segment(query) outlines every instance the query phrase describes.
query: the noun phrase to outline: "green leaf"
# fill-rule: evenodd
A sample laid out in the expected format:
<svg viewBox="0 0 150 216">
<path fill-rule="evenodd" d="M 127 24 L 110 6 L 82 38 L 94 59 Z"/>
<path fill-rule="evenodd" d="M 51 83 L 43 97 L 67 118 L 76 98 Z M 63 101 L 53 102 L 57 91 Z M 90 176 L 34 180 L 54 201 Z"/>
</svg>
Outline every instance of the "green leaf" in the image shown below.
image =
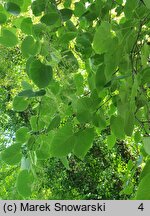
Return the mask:
<svg viewBox="0 0 150 216">
<path fill-rule="evenodd" d="M 51 130 L 55 129 L 56 128 L 60 125 L 60 121 L 61 121 L 60 115 L 56 115 L 51 121 L 47 129 L 47 133 L 48 132 Z"/>
<path fill-rule="evenodd" d="M 92 52 L 91 40 L 91 36 L 90 32 L 89 34 L 87 33 L 83 33 L 85 34 L 79 35 L 77 36 L 76 41 L 76 45 L 75 47 L 78 53 L 79 51 L 83 56 L 83 58 L 89 58 L 91 56 Z"/>
<path fill-rule="evenodd" d="M 92 104 L 90 98 L 86 97 L 84 97 L 79 99 L 78 98 L 77 105 L 77 118 L 79 122 L 84 123 L 90 122 L 92 119 L 92 111 L 90 109 Z"/>
<path fill-rule="evenodd" d="M 77 33 L 75 32 L 67 32 L 62 35 L 61 36 L 59 39 L 62 44 L 67 43 L 68 43 L 76 37 Z"/>
<path fill-rule="evenodd" d="M 147 8 L 150 9 L 150 1 L 148 0 L 144 0 L 144 4 L 145 3 Z"/>
<path fill-rule="evenodd" d="M 47 159 L 51 157 L 50 146 L 54 135 L 52 131 L 51 133 L 50 133 L 47 135 L 43 134 L 39 136 L 39 137 L 36 141 L 36 146 L 40 146 L 36 151 L 36 153 L 38 160 L 43 160 Z"/>
<path fill-rule="evenodd" d="M 105 75 L 107 79 L 107 80 L 111 80 L 113 74 L 115 73 L 117 66 L 118 65 L 121 54 L 121 50 L 119 46 L 118 38 L 116 37 L 114 37 L 108 41 L 109 49 L 107 49 L 107 51 L 104 57 L 105 69 Z"/>
<path fill-rule="evenodd" d="M 84 89 L 83 80 L 84 82 L 83 76 L 80 74 L 75 74 L 74 78 L 74 82 L 76 86 L 78 96 L 79 95 L 81 95 L 83 93 Z"/>
<path fill-rule="evenodd" d="M 111 130 L 116 137 L 116 138 L 120 139 L 124 139 L 125 134 L 124 133 L 124 122 L 122 117 L 118 115 L 119 116 L 111 116 L 110 123 Z"/>
<path fill-rule="evenodd" d="M 92 128 L 86 128 L 85 130 L 81 130 L 75 134 L 75 140 L 74 153 L 78 158 L 83 159 L 87 153 L 90 148 L 91 148 L 93 144 L 94 134 L 94 129 Z"/>
<path fill-rule="evenodd" d="M 32 34 L 32 30 L 33 24 L 31 18 L 27 17 L 28 18 L 24 18 L 21 23 L 21 28 L 22 32 L 28 35 L 31 35 Z"/>
<path fill-rule="evenodd" d="M 16 132 L 16 141 L 22 143 L 22 144 L 28 141 L 29 137 L 30 137 L 29 130 L 27 127 L 23 127 L 19 128 Z"/>
<path fill-rule="evenodd" d="M 14 15 L 16 15 L 16 16 L 20 14 L 21 10 L 19 6 L 19 5 L 16 4 L 11 2 L 9 2 L 5 4 L 5 7 L 8 12 Z"/>
<path fill-rule="evenodd" d="M 40 16 L 42 12 L 43 10 L 44 12 L 45 6 L 45 5 L 44 1 L 38 0 L 36 0 L 32 2 L 31 7 L 32 11 L 35 16 Z"/>
<path fill-rule="evenodd" d="M 24 170 L 28 170 L 29 172 L 31 165 L 31 163 L 29 158 L 23 157 L 22 156 L 21 163 L 21 169 Z"/>
<path fill-rule="evenodd" d="M 72 0 L 65 0 L 64 3 L 64 7 L 66 8 L 71 6 Z"/>
<path fill-rule="evenodd" d="M 14 19 L 12 23 L 14 27 L 19 29 L 19 31 L 21 27 L 21 23 L 24 18 L 23 16 L 19 16 L 15 19 Z"/>
<path fill-rule="evenodd" d="M 134 128 L 135 117 L 133 112 L 130 111 L 126 113 L 125 126 L 124 130 L 127 136 L 131 136 L 133 132 Z"/>
<path fill-rule="evenodd" d="M 71 9 L 64 8 L 64 9 L 59 10 L 59 11 L 61 14 L 63 22 L 66 22 L 67 20 L 71 20 L 69 19 L 71 18 L 73 13 Z"/>
<path fill-rule="evenodd" d="M 31 188 L 33 181 L 33 176 L 26 170 L 22 170 L 19 174 L 17 180 L 16 187 L 17 185 L 17 190 L 21 196 L 25 197 L 29 197 L 31 194 Z"/>
<path fill-rule="evenodd" d="M 34 56 L 32 56 L 28 58 L 26 62 L 26 71 L 28 76 L 30 77 L 30 73 L 29 75 L 31 63 L 35 61 L 36 60 Z M 31 85 L 31 87 L 30 90 L 32 87 Z"/>
<path fill-rule="evenodd" d="M 23 80 L 21 83 L 23 89 L 26 90 L 31 90 L 32 89 L 32 85 L 29 83 Z M 20 96 L 21 96 L 20 94 L 21 92 L 17 95 Z M 26 96 L 27 95 L 22 95 L 22 96 Z"/>
<path fill-rule="evenodd" d="M 6 2 L 10 2 L 16 4 L 21 8 L 24 4 L 24 1 L 28 2 L 30 0 L 6 0 Z M 30 1 L 31 3 L 31 0 Z"/>
<path fill-rule="evenodd" d="M 150 200 L 150 174 L 147 174 L 140 182 L 140 184 L 139 184 L 136 196 L 136 200 Z"/>
<path fill-rule="evenodd" d="M 27 36 L 23 41 L 21 45 L 21 50 L 24 56 L 25 57 L 27 58 L 31 56 L 35 56 L 39 51 L 40 45 L 38 41 L 34 41 L 34 38 L 31 36 Z"/>
<path fill-rule="evenodd" d="M 140 175 L 140 182 L 146 175 L 150 174 L 150 161 L 149 159 L 146 163 L 146 164 L 143 169 Z"/>
<path fill-rule="evenodd" d="M 134 162 L 131 160 L 129 160 L 127 165 L 127 169 L 128 171 L 132 170 L 133 167 L 134 169 Z"/>
<path fill-rule="evenodd" d="M 32 28 L 34 38 L 41 39 L 42 39 L 43 35 L 43 33 L 45 30 L 45 25 L 41 23 L 37 23 L 39 24 L 34 24 Z"/>
<path fill-rule="evenodd" d="M 4 24 L 7 20 L 7 16 L 3 13 L 0 13 L 0 24 Z"/>
<path fill-rule="evenodd" d="M 33 97 L 37 97 L 44 96 L 46 93 L 47 92 L 43 89 L 40 90 L 35 92 L 31 89 L 26 89 L 28 90 L 25 90 L 19 93 L 18 96 L 22 96 L 30 98 Z"/>
<path fill-rule="evenodd" d="M 59 64 L 60 68 L 62 65 L 62 68 L 70 69 L 70 72 L 76 72 L 76 71 L 79 67 L 78 61 L 77 60 L 72 52 L 73 51 L 68 50 L 70 51 L 66 50 L 64 53 L 64 55 L 62 55 L 63 61 L 62 60 Z"/>
<path fill-rule="evenodd" d="M 127 185 L 125 185 L 125 187 L 123 189 L 120 193 L 120 194 L 131 195 L 133 192 L 134 188 L 134 184 L 131 182 Z"/>
<path fill-rule="evenodd" d="M 42 17 L 40 21 L 48 26 L 54 25 L 60 18 L 59 14 L 54 12 L 52 12 L 47 14 L 46 14 Z"/>
<path fill-rule="evenodd" d="M 138 1 L 132 0 L 126 0 L 126 2 L 124 10 L 125 16 L 130 19 L 131 19 L 134 13 L 133 13 L 138 5 Z"/>
<path fill-rule="evenodd" d="M 21 112 L 27 109 L 28 107 L 29 102 L 28 104 L 28 102 L 24 97 L 16 96 L 13 101 L 13 109 L 18 112 Z"/>
<path fill-rule="evenodd" d="M 81 2 L 75 2 L 74 16 L 75 15 L 77 17 L 81 17 L 86 11 L 85 5 L 80 1 Z"/>
<path fill-rule="evenodd" d="M 109 48 L 109 44 L 111 40 L 112 36 L 111 31 L 110 32 L 111 28 L 110 23 L 106 22 L 107 21 L 102 21 L 100 26 L 98 27 L 94 36 L 93 43 L 93 47 L 94 51 L 98 54 L 101 54 L 107 52 L 108 48 Z"/>
<path fill-rule="evenodd" d="M 116 142 L 116 136 L 113 134 L 107 136 L 107 141 L 108 149 L 112 149 L 114 146 Z"/>
<path fill-rule="evenodd" d="M 138 144 L 141 140 L 141 132 L 140 131 L 136 131 L 134 135 L 134 141 Z"/>
<path fill-rule="evenodd" d="M 31 6 L 31 0 L 23 0 L 23 4 L 21 6 L 21 10 L 22 12 L 26 12 L 27 11 L 29 6 Z M 18 0 L 17 1 L 18 3 Z"/>
<path fill-rule="evenodd" d="M 71 20 L 68 20 L 66 23 L 66 27 L 68 31 L 71 31 L 76 32 L 77 30 L 74 24 Z"/>
<path fill-rule="evenodd" d="M 10 165 L 14 165 L 19 163 L 21 160 L 22 155 L 21 152 L 21 145 L 19 144 L 14 144 L 8 147 L 1 153 L 2 159 L 4 162 Z"/>
<path fill-rule="evenodd" d="M 58 94 L 60 89 L 60 85 L 59 82 L 55 81 L 57 80 L 52 79 L 51 83 L 49 87 L 51 91 L 54 95 L 57 95 Z"/>
<path fill-rule="evenodd" d="M 105 70 L 105 65 L 103 64 L 99 66 L 96 73 L 95 80 L 96 87 L 99 93 L 102 89 L 103 89 L 106 83 Z"/>
<path fill-rule="evenodd" d="M 150 155 L 150 137 L 143 137 L 144 148 L 147 154 Z"/>
<path fill-rule="evenodd" d="M 147 83 L 148 84 L 150 84 L 150 67 L 149 67 L 145 68 L 145 69 L 141 71 L 141 81 L 143 85 Z"/>
<path fill-rule="evenodd" d="M 29 68 L 29 76 L 36 85 L 40 88 L 44 88 L 48 86 L 52 78 L 52 67 L 48 65 L 45 65 L 38 60 L 34 60 L 36 61 L 32 61 Z"/>
<path fill-rule="evenodd" d="M 2 44 L 4 46 L 8 47 L 12 47 L 16 45 L 17 45 L 18 41 L 18 40 L 15 34 L 9 30 L 4 28 L 1 30 L 0 44 Z"/>
<path fill-rule="evenodd" d="M 68 171 L 69 169 L 70 171 L 69 162 L 67 158 L 68 157 L 61 157 L 60 159 L 62 163 Z"/>
<path fill-rule="evenodd" d="M 41 120 L 43 119 L 38 119 L 38 117 L 36 116 L 31 116 L 30 120 L 30 124 L 33 131 L 36 132 L 41 130 L 44 129 L 45 123 Z"/>
<path fill-rule="evenodd" d="M 72 152 L 74 145 L 75 139 L 72 132 L 72 126 L 67 124 L 68 125 L 62 126 L 64 127 L 59 128 L 55 135 L 50 147 L 50 152 L 52 156 L 59 157 L 67 156 L 68 154 Z"/>
</svg>

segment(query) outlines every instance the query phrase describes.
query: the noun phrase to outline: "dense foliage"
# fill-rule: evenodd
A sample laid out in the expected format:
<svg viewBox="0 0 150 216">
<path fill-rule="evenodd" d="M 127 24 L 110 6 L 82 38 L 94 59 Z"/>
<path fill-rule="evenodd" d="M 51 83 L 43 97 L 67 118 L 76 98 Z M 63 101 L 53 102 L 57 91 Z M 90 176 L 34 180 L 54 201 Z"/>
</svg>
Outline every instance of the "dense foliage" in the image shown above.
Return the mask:
<svg viewBox="0 0 150 216">
<path fill-rule="evenodd" d="M 149 64 L 150 44 L 150 0 L 115 0 L 59 0 L 5 0 L 0 5 L 0 23 L 1 27 L 0 44 L 1 48 L 0 57 L 0 103 L 0 122 L 1 126 L 0 159 L 1 170 L 0 177 L 1 181 L 0 198 L 5 199 L 108 199 L 150 199 L 150 164 L 149 160 L 150 150 L 150 68 Z"/>
</svg>

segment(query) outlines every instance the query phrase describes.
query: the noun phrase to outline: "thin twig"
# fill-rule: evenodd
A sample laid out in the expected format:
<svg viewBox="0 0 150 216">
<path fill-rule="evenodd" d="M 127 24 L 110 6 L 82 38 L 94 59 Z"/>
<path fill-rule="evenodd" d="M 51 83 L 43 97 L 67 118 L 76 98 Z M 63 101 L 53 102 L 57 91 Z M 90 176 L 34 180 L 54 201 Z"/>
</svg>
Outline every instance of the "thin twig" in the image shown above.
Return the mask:
<svg viewBox="0 0 150 216">
<path fill-rule="evenodd" d="M 112 97 L 111 95 L 106 101 L 97 108 L 96 112 L 106 104 Z"/>
</svg>

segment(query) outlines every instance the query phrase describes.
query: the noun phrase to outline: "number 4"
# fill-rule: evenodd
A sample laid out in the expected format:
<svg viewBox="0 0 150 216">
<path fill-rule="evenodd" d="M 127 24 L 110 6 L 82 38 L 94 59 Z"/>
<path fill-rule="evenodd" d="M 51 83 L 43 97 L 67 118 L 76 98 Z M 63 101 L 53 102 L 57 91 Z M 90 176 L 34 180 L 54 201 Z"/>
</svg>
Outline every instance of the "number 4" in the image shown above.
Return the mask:
<svg viewBox="0 0 150 216">
<path fill-rule="evenodd" d="M 144 209 L 143 203 L 141 203 L 138 208 L 139 210 L 143 211 Z"/>
</svg>

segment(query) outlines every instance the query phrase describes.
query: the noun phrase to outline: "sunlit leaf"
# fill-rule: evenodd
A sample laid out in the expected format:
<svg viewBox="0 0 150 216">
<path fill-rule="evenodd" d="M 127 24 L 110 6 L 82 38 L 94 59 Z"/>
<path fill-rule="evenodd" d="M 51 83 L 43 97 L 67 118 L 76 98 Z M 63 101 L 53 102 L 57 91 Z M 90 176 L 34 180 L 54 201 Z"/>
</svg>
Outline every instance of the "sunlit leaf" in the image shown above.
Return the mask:
<svg viewBox="0 0 150 216">
<path fill-rule="evenodd" d="M 29 104 L 27 100 L 23 97 L 16 96 L 13 101 L 13 109 L 16 111 L 21 112 L 27 109 L 28 105 Z"/>
<path fill-rule="evenodd" d="M 18 40 L 15 34 L 11 31 L 5 28 L 1 29 L 0 44 L 2 44 L 4 46 L 8 47 L 12 47 L 16 45 L 17 45 L 18 41 Z"/>
<path fill-rule="evenodd" d="M 150 137 L 143 137 L 144 148 L 146 152 L 146 153 L 150 155 Z"/>
<path fill-rule="evenodd" d="M 104 21 L 103 21 L 99 27 L 98 27 L 94 36 L 93 45 L 93 47 L 96 53 L 101 54 L 105 52 L 107 52 L 108 48 L 109 48 L 109 44 L 111 40 L 112 35 L 110 29 L 111 31 L 110 24 L 108 22 Z"/>
</svg>

